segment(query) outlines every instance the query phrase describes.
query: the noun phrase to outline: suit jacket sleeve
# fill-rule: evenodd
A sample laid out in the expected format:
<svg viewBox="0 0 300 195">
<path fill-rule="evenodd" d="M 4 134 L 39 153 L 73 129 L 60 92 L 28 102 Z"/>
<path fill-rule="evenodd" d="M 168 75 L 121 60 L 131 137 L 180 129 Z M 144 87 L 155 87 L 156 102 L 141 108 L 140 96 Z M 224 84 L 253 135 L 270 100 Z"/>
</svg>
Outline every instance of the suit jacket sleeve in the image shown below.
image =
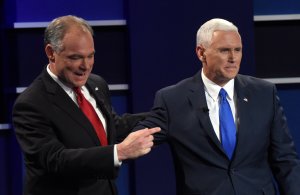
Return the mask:
<svg viewBox="0 0 300 195">
<path fill-rule="evenodd" d="M 160 127 L 161 131 L 157 133 L 154 134 L 154 143 L 157 144 L 161 144 L 167 141 L 168 127 L 168 110 L 167 105 L 164 98 L 163 91 L 164 90 L 160 90 L 156 93 L 153 107 L 150 113 L 148 113 L 146 118 L 142 121 L 140 121 L 134 129 L 136 131 L 145 128 L 149 128 Z"/>
<path fill-rule="evenodd" d="M 298 155 L 291 135 L 289 131 L 286 118 L 284 114 L 282 106 L 280 104 L 276 89 L 274 86 L 274 114 L 273 123 L 271 131 L 270 157 L 270 159 L 272 168 L 279 185 L 279 189 L 282 194 L 295 195 L 300 194 L 300 163 Z"/>
</svg>

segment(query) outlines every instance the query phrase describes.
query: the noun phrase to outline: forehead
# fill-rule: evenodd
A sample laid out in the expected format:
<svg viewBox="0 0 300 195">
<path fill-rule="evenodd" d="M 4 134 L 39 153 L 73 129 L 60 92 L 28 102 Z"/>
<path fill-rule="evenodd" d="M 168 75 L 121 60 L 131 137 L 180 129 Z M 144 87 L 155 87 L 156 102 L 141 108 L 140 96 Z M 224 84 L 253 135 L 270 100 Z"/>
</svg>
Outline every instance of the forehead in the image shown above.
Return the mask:
<svg viewBox="0 0 300 195">
<path fill-rule="evenodd" d="M 74 41 L 74 39 L 76 40 L 81 37 L 88 37 L 92 38 L 92 36 L 90 32 L 86 29 L 76 26 L 78 27 L 70 27 L 66 32 L 63 38 L 63 41 L 67 42 L 67 41 L 71 40 L 69 41 Z"/>
<path fill-rule="evenodd" d="M 84 50 L 89 51 L 94 50 L 94 44 L 93 37 L 90 32 L 79 28 L 70 28 L 66 33 L 62 41 L 62 43 L 65 51 L 66 50 L 75 50 L 73 51 L 79 50 L 77 51 Z"/>
<path fill-rule="evenodd" d="M 211 42 L 211 46 L 218 46 L 222 45 L 227 46 L 241 47 L 242 45 L 242 43 L 241 38 L 239 33 L 235 31 L 215 31 L 212 36 Z"/>
</svg>

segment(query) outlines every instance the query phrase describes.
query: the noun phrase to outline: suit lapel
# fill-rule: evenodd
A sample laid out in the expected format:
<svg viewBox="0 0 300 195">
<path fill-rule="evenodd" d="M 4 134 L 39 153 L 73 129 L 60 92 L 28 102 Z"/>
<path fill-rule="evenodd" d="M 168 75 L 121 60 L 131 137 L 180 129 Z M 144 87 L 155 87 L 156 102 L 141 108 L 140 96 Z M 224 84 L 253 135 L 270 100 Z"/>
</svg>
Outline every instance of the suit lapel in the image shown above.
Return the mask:
<svg viewBox="0 0 300 195">
<path fill-rule="evenodd" d="M 190 86 L 190 90 L 188 96 L 189 101 L 192 105 L 192 107 L 196 109 L 196 114 L 204 130 L 209 136 L 210 138 L 220 150 L 224 152 L 219 140 L 216 135 L 210 120 L 209 115 L 206 99 L 205 94 L 204 85 L 201 76 L 201 71 L 200 71 L 193 77 L 193 82 Z"/>
<path fill-rule="evenodd" d="M 43 78 L 46 89 L 49 95 L 49 100 L 63 111 L 70 117 L 74 120 L 74 122 L 79 124 L 83 130 L 87 131 L 96 145 L 100 145 L 100 143 L 97 136 L 95 131 L 94 131 L 93 127 L 89 121 L 85 116 L 83 113 L 74 102 L 58 84 L 50 77 L 46 71 L 44 71 L 42 78 Z"/>
<path fill-rule="evenodd" d="M 246 83 L 242 81 L 240 75 L 238 75 L 235 80 L 236 103 L 237 121 L 237 142 L 235 152 L 235 156 L 242 156 L 238 154 L 238 153 L 242 152 L 243 144 L 247 143 L 248 140 L 247 131 L 248 126 L 252 126 L 246 121 L 253 122 L 248 120 L 247 113 L 252 108 L 249 108 L 249 103 L 247 102 L 251 101 L 250 96 L 250 94 L 246 86 Z"/>
</svg>

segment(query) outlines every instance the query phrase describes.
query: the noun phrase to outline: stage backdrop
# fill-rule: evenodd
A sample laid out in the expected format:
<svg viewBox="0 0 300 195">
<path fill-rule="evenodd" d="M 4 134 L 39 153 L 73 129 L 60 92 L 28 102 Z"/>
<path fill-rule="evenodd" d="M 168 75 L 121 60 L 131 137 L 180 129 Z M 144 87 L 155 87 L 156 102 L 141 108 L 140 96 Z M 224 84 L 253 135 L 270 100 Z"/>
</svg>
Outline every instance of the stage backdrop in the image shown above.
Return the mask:
<svg viewBox="0 0 300 195">
<path fill-rule="evenodd" d="M 0 90 L 0 195 L 21 195 L 24 170 L 21 151 L 16 141 L 11 123 L 11 109 L 15 99 L 32 81 L 47 63 L 44 53 L 43 42 L 43 32 L 46 25 L 54 18 L 61 15 L 74 14 L 89 20 L 93 26 L 95 31 L 96 60 L 94 72 L 103 76 L 110 84 L 112 96 L 112 101 L 118 113 L 147 111 L 151 108 L 155 93 L 158 89 L 177 82 L 182 79 L 193 75 L 200 69 L 201 65 L 195 54 L 195 43 L 196 33 L 200 25 L 208 19 L 219 17 L 227 19 L 235 23 L 239 28 L 243 41 L 243 59 L 240 73 L 267 78 L 274 77 L 298 77 L 300 73 L 298 56 L 299 34 L 299 20 L 259 21 L 254 21 L 254 15 L 285 14 L 299 14 L 299 2 L 291 0 L 287 1 L 269 0 L 231 0 L 227 1 L 219 0 L 204 1 L 194 0 L 162 0 L 144 1 L 122 0 L 70 0 L 55 2 L 35 0 L 3 0 L 0 4 L 1 27 L 0 32 L 0 73 L 1 77 Z M 120 176 L 117 181 L 119 187 L 120 195 L 174 195 L 176 185 L 171 154 L 167 145 L 163 145 L 156 148 L 148 155 L 134 161 L 126 162 L 122 165 Z M 290 128 L 295 139 L 298 151 L 300 151 L 299 115 L 297 111 L 300 107 L 299 102 L 300 89 L 299 84 L 295 83 L 278 84 L 279 94 L 286 112 Z"/>
</svg>

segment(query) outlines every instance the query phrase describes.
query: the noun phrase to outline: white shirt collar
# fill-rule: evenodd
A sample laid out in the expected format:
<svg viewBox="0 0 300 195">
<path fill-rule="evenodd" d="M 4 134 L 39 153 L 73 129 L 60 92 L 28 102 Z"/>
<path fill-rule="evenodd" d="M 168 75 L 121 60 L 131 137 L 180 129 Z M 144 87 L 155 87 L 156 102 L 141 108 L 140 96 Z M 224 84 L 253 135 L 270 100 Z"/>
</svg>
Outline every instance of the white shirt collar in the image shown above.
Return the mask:
<svg viewBox="0 0 300 195">
<path fill-rule="evenodd" d="M 74 93 L 72 88 L 71 88 L 66 85 L 61 81 L 59 79 L 56 75 L 52 73 L 49 67 L 49 63 L 47 66 L 47 71 L 48 73 L 54 81 L 58 83 L 63 89 L 65 91 L 66 91 L 67 94 L 72 94 Z"/>
<path fill-rule="evenodd" d="M 219 92 L 221 88 L 225 89 L 228 95 L 228 98 L 231 100 L 233 100 L 234 92 L 234 79 L 231 79 L 225 86 L 221 87 L 212 81 L 207 78 L 204 74 L 202 68 L 201 73 L 202 78 L 205 88 L 205 90 L 211 98 L 215 101 L 217 101 L 218 100 Z"/>
</svg>

